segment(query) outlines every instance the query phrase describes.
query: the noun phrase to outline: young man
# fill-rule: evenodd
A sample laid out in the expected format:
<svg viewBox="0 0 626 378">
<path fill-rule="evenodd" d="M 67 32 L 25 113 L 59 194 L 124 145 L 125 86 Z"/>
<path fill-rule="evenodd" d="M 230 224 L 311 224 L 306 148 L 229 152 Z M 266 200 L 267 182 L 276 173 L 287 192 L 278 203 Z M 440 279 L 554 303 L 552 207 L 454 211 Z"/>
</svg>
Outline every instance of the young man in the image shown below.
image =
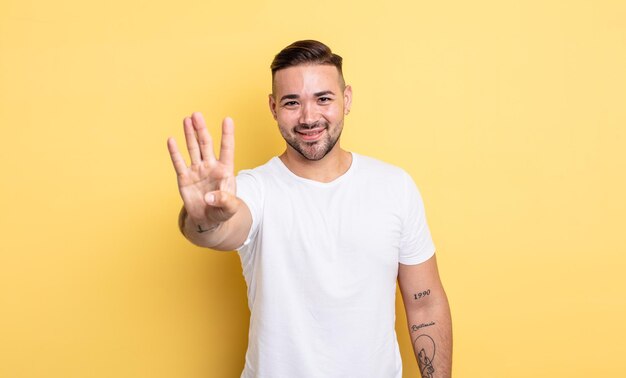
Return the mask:
<svg viewBox="0 0 626 378">
<path fill-rule="evenodd" d="M 272 93 L 269 97 L 269 107 L 286 142 L 286 150 L 263 166 L 234 175 L 234 127 L 232 119 L 224 119 L 219 160 L 213 154 L 211 137 L 199 112 L 184 120 L 184 129 L 191 165 L 187 166 L 173 139 L 167 141 L 184 205 L 179 218 L 180 229 L 193 244 L 219 250 L 238 250 L 248 288 L 248 298 L 251 314 L 249 340 L 243 377 L 345 377 L 402 378 L 402 365 L 394 327 L 396 279 L 401 289 L 416 358 L 423 377 L 450 377 L 451 371 L 452 338 L 449 306 L 439 276 L 432 242 L 419 193 L 411 178 L 402 169 L 341 149 L 340 139 L 344 118 L 350 111 L 353 90 L 343 82 L 342 58 L 318 41 L 298 41 L 282 50 L 272 62 Z"/>
</svg>

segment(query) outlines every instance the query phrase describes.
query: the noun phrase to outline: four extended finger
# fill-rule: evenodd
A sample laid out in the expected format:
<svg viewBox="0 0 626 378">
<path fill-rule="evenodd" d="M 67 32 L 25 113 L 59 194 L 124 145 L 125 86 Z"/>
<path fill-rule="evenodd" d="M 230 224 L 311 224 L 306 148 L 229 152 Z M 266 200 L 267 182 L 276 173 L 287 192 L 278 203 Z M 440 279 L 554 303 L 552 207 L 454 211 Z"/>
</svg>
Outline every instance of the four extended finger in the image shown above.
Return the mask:
<svg viewBox="0 0 626 378">
<path fill-rule="evenodd" d="M 224 164 L 232 170 L 234 169 L 234 151 L 235 145 L 234 126 L 234 122 L 230 117 L 226 117 L 223 121 L 222 126 L 222 133 L 220 153 L 220 162 Z"/>
<path fill-rule="evenodd" d="M 186 117 L 183 122 L 184 127 L 184 131 L 188 152 L 191 160 L 191 164 L 200 164 L 202 158 L 196 134 L 192 120 L 190 117 Z"/>
<path fill-rule="evenodd" d="M 215 157 L 213 149 L 213 142 L 209 132 L 208 131 L 203 117 L 200 112 L 194 112 L 191 117 L 195 131 L 195 132 L 198 137 L 199 145 L 201 156 L 203 160 L 215 160 Z"/>
<path fill-rule="evenodd" d="M 174 138 L 170 137 L 167 141 L 167 145 L 174 168 L 176 172 L 179 176 L 186 172 L 187 168 L 185 161 L 179 151 L 176 143 Z"/>
</svg>

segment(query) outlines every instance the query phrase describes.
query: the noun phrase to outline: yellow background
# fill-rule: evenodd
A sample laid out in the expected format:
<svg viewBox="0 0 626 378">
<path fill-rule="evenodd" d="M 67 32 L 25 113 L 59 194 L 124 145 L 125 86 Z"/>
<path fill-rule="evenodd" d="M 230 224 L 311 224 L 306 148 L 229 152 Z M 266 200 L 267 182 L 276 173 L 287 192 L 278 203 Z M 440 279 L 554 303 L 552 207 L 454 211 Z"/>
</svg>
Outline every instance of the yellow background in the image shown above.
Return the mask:
<svg viewBox="0 0 626 378">
<path fill-rule="evenodd" d="M 268 66 L 275 53 L 296 39 L 321 39 L 345 58 L 345 77 L 354 87 L 354 105 L 346 123 L 342 146 L 401 166 L 411 173 L 422 191 L 455 321 L 455 377 L 626 377 L 626 256 L 625 228 L 626 200 L 626 5 L 619 1 L 395 1 L 373 2 L 195 1 L 159 2 L 139 0 L 88 2 L 75 0 L 41 1 L 2 0 L 0 7 L 0 177 L 0 377 L 237 377 L 243 365 L 248 322 L 245 288 L 237 255 L 203 250 L 186 243 L 175 226 L 180 201 L 165 142 L 170 134 L 183 143 L 181 119 L 193 111 L 203 111 L 215 135 L 224 116 L 231 115 L 237 124 L 236 169 L 252 167 L 281 152 L 283 145 L 266 105 L 271 82 Z M 398 330 L 407 377 L 418 376 L 399 301 Z"/>
</svg>

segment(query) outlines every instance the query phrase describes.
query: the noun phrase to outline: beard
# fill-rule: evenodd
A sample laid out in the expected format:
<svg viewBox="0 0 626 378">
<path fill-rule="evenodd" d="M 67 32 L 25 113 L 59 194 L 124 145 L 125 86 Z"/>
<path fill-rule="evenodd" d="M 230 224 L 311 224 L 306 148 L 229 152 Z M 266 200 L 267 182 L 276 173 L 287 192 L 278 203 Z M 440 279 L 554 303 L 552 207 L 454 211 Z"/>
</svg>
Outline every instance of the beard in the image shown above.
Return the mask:
<svg viewBox="0 0 626 378">
<path fill-rule="evenodd" d="M 318 122 L 311 124 L 300 124 L 292 128 L 291 131 L 280 129 L 283 137 L 288 144 L 302 156 L 307 160 L 318 161 L 325 157 L 334 147 L 340 138 L 342 130 L 342 120 L 333 128 L 331 128 L 328 122 Z M 322 127 L 325 134 L 321 139 L 310 142 L 299 140 L 297 136 L 299 131 L 303 131 L 316 128 Z"/>
</svg>

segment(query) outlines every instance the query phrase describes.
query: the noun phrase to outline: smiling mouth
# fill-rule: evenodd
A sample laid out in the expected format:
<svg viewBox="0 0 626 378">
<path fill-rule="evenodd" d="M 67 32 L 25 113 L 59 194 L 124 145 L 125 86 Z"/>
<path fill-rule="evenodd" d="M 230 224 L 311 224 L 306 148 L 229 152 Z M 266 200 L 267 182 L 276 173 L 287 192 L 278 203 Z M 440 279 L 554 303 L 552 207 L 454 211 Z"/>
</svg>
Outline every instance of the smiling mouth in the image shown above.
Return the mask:
<svg viewBox="0 0 626 378">
<path fill-rule="evenodd" d="M 316 127 L 318 128 L 308 129 L 300 128 L 302 129 L 296 129 L 296 133 L 301 136 L 303 140 L 307 141 L 311 141 L 316 140 L 323 134 L 326 129 L 325 127 Z"/>
</svg>

